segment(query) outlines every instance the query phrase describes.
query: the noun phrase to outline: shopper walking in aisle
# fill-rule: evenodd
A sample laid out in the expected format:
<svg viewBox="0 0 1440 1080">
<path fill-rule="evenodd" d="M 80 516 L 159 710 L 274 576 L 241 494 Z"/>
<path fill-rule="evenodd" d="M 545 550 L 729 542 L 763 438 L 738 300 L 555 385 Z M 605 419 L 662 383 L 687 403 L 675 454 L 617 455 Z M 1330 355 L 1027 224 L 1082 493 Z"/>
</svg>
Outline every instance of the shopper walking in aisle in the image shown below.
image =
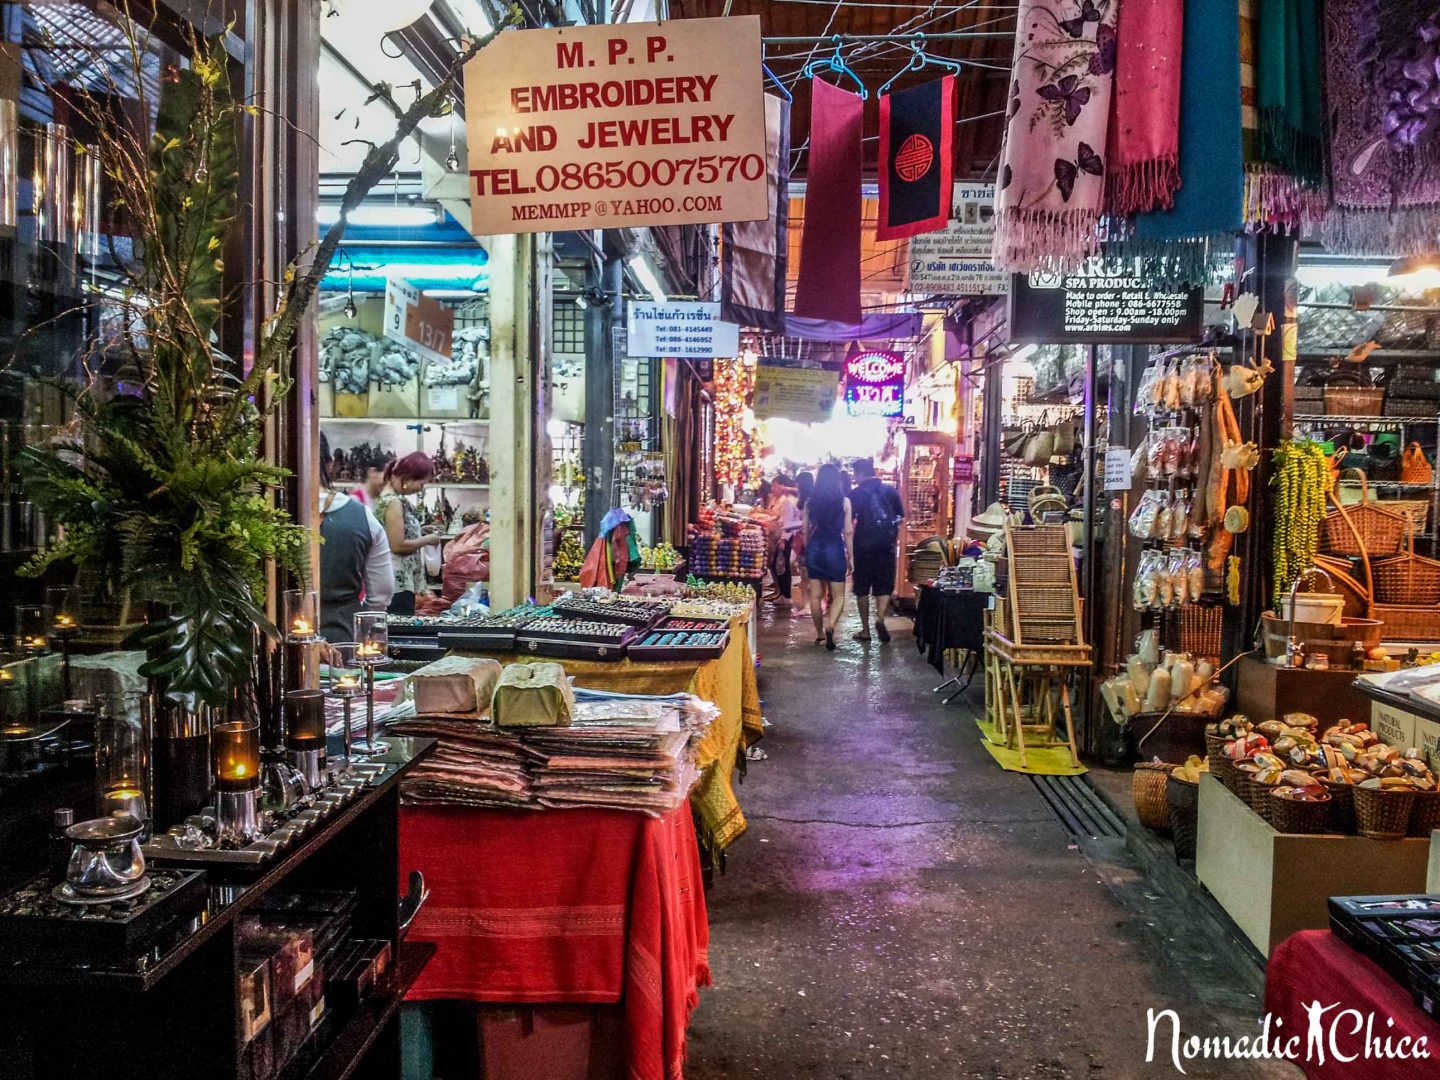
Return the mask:
<svg viewBox="0 0 1440 1080">
<path fill-rule="evenodd" d="M 869 641 L 869 602 L 872 595 L 875 600 L 875 631 L 882 643 L 888 643 L 891 638 L 885 622 L 897 573 L 899 527 L 904 515 L 903 504 L 896 490 L 876 477 L 872 459 L 860 458 L 851 465 L 857 483 L 851 494 L 854 520 L 853 554 L 854 568 L 853 590 L 856 596 L 861 626 L 856 640 Z"/>
<path fill-rule="evenodd" d="M 803 522 L 809 583 L 810 609 L 816 632 L 816 644 L 823 642 L 831 652 L 836 648 L 834 634 L 844 610 L 845 581 L 853 565 L 852 542 L 852 516 L 850 500 L 845 497 L 839 469 L 834 464 L 826 464 L 819 469 L 813 494 L 807 502 Z M 825 612 L 823 602 L 828 595 L 830 609 Z"/>
<path fill-rule="evenodd" d="M 335 643 L 353 640 L 353 615 L 365 604 L 376 610 L 383 610 L 389 605 L 395 586 L 389 543 L 384 529 L 361 501 L 333 489 L 328 441 L 323 433 L 320 439 L 321 452 L 320 533 L 322 541 L 319 561 L 320 633 L 328 641 Z"/>
<path fill-rule="evenodd" d="M 792 546 L 793 560 L 799 577 L 797 592 L 802 602 L 794 606 L 792 614 L 802 617 L 806 606 L 804 602 L 809 593 L 809 582 L 806 558 L 806 530 L 804 526 L 804 514 L 805 508 L 814 491 L 815 482 L 813 474 L 807 470 L 799 473 L 796 478 L 796 508 L 801 518 L 801 529 L 796 533 Z"/>
<path fill-rule="evenodd" d="M 794 482 L 788 475 L 780 474 L 773 481 L 771 487 L 771 500 L 768 509 L 777 518 L 779 529 L 779 538 L 770 568 L 776 591 L 776 602 L 785 606 L 791 606 L 793 584 L 792 561 L 796 538 L 802 530 L 803 518 L 798 506 L 797 493 Z"/>
<path fill-rule="evenodd" d="M 375 514 L 384 526 L 389 542 L 394 570 L 394 595 L 389 607 L 391 614 L 414 615 L 417 594 L 429 591 L 420 553 L 424 547 L 443 544 L 445 538 L 437 534 L 422 536 L 422 520 L 406 497 L 422 492 L 434 472 L 430 457 L 421 451 L 416 451 L 388 465 L 384 475 L 385 487 L 377 502 Z"/>
</svg>

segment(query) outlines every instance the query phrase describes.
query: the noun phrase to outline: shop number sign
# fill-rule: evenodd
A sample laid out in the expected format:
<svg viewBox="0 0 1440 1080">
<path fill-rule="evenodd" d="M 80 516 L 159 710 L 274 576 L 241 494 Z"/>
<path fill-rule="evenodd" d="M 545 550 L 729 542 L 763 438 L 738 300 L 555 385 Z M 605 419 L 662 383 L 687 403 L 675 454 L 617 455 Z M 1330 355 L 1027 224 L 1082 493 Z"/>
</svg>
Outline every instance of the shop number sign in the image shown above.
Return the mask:
<svg viewBox="0 0 1440 1080">
<path fill-rule="evenodd" d="M 389 278 L 386 284 L 383 337 L 408 346 L 430 359 L 447 360 L 451 358 L 451 342 L 454 326 L 454 312 L 406 281 L 398 278 Z"/>
<path fill-rule="evenodd" d="M 903 356 L 893 352 L 873 350 L 852 355 L 845 361 L 845 400 L 847 412 L 851 415 L 875 415 L 889 417 L 899 416 L 903 412 L 906 363 Z"/>
<path fill-rule="evenodd" d="M 467 65 L 465 75 L 472 229 L 477 235 L 761 220 L 769 213 L 758 15 L 637 24 L 582 26 L 504 32 Z"/>
</svg>

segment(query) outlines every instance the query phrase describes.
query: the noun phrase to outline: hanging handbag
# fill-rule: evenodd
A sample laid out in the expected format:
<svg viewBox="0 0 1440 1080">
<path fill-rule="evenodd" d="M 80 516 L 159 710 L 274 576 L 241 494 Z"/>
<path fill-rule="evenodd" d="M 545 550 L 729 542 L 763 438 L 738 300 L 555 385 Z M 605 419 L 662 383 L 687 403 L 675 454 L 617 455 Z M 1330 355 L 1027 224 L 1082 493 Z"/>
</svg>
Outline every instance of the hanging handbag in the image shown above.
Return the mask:
<svg viewBox="0 0 1440 1080">
<path fill-rule="evenodd" d="M 1057 423 L 1053 429 L 1054 436 L 1053 457 L 1068 457 L 1074 454 L 1077 444 L 1079 421 L 1078 417 L 1072 417 Z"/>
<path fill-rule="evenodd" d="M 1429 485 L 1433 482 L 1433 469 L 1420 445 L 1412 440 L 1403 452 L 1399 473 L 1401 482 L 1408 484 Z"/>
<path fill-rule="evenodd" d="M 1033 425 L 1028 421 L 1020 425 L 1005 427 L 1002 431 L 1002 451 L 1008 456 L 1023 459 L 1027 442 L 1034 433 Z"/>
</svg>

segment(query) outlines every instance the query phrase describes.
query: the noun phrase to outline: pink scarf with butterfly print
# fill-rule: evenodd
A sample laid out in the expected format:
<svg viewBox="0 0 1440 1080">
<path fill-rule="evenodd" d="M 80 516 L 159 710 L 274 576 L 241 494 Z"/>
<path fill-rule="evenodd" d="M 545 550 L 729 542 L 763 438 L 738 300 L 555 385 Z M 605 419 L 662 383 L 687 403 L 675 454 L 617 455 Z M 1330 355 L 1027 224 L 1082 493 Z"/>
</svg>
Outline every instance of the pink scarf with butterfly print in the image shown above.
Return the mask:
<svg viewBox="0 0 1440 1080">
<path fill-rule="evenodd" d="M 1075 270 L 1098 251 L 1105 186 L 1105 160 L 1117 47 L 1115 31 L 1119 0 L 1021 0 L 1006 134 L 996 202 L 996 232 L 992 259 L 999 268 L 1017 272 Z"/>
</svg>

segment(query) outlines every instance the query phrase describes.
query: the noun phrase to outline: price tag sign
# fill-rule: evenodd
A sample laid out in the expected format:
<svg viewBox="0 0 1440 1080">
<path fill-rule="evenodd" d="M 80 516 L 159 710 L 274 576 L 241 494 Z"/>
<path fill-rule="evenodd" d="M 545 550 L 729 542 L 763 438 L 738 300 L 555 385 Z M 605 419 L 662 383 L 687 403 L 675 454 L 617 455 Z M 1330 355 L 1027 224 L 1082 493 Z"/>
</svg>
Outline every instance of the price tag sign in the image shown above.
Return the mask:
<svg viewBox="0 0 1440 1080">
<path fill-rule="evenodd" d="M 1111 447 L 1106 450 L 1104 462 L 1104 490 L 1109 491 L 1128 491 L 1132 485 L 1132 478 L 1130 466 L 1131 451 L 1124 447 Z"/>
<path fill-rule="evenodd" d="M 389 278 L 386 285 L 383 335 L 387 338 L 408 346 L 427 358 L 434 360 L 449 360 L 451 356 L 451 344 L 454 326 L 454 312 L 436 300 L 427 296 L 409 282 L 399 278 Z"/>
</svg>

